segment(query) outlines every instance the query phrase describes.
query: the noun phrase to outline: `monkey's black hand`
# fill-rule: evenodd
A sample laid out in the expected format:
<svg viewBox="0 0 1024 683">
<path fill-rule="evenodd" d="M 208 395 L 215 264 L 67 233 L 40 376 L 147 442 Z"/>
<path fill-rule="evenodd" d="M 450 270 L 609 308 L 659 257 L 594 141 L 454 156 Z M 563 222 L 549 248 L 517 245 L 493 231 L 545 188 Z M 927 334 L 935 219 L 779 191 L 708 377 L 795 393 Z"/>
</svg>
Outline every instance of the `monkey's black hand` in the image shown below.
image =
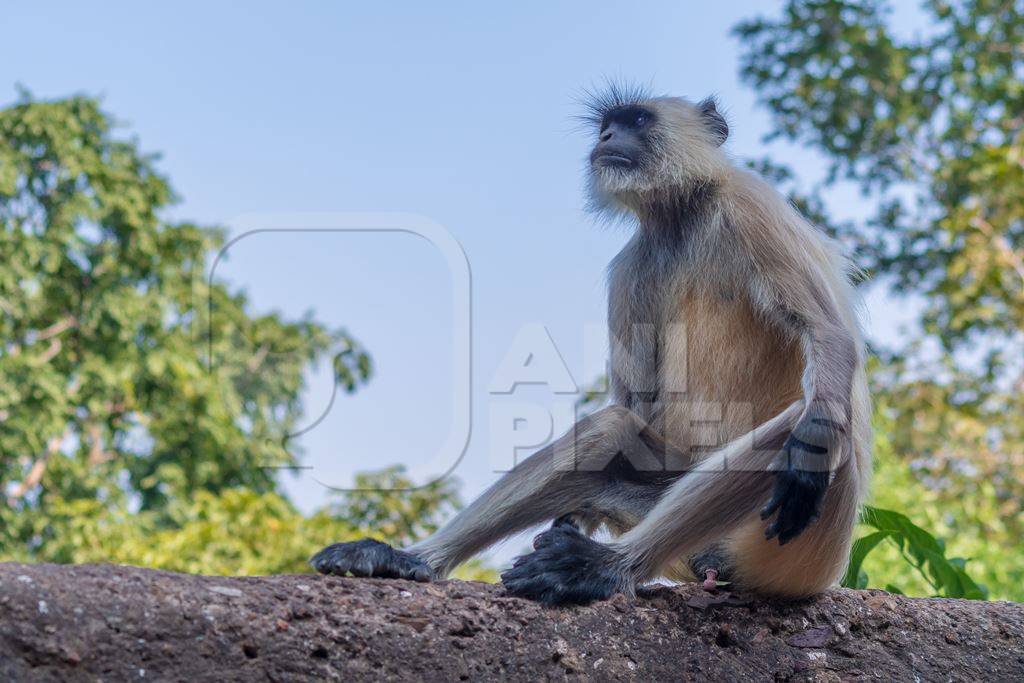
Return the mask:
<svg viewBox="0 0 1024 683">
<path fill-rule="evenodd" d="M 502 582 L 509 594 L 541 602 L 547 605 L 584 604 L 607 598 L 630 587 L 629 580 L 615 564 L 616 556 L 612 549 L 585 536 L 570 523 L 562 523 L 536 536 L 534 543 L 534 552 L 517 558 L 512 568 L 501 575 Z"/>
<path fill-rule="evenodd" d="M 818 519 L 830 479 L 829 470 L 813 471 L 800 467 L 801 460 L 807 464 L 806 453 L 823 458 L 827 455 L 827 449 L 801 441 L 795 432 L 788 438 L 783 448 L 786 457 L 787 467 L 777 473 L 774 491 L 771 499 L 761 511 L 761 518 L 766 520 L 778 511 L 777 518 L 766 528 L 765 537 L 769 540 L 777 536 L 782 546 L 800 534 Z M 795 456 L 794 450 L 804 450 L 803 457 Z"/>
<path fill-rule="evenodd" d="M 343 576 L 349 574 L 359 577 L 401 578 L 425 582 L 436 578 L 434 571 L 422 560 L 410 553 L 395 549 L 385 543 L 372 539 L 363 539 L 358 541 L 333 544 L 323 549 L 310 559 L 310 565 L 322 574 L 333 574 Z"/>
</svg>

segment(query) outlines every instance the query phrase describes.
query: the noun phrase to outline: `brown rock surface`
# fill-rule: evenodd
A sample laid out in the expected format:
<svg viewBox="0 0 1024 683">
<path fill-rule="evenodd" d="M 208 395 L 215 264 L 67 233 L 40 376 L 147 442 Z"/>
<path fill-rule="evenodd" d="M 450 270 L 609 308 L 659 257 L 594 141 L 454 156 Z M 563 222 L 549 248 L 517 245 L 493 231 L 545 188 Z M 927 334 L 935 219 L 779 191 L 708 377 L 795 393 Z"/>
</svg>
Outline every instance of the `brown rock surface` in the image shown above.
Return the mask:
<svg viewBox="0 0 1024 683">
<path fill-rule="evenodd" d="M 212 681 L 373 680 L 671 680 L 1024 680 L 1024 606 L 1010 603 L 905 598 L 878 591 L 835 590 L 808 602 L 780 603 L 736 595 L 708 595 L 697 585 L 645 590 L 634 600 L 623 597 L 581 608 L 549 609 L 504 595 L 500 586 L 452 581 L 433 584 L 298 575 L 249 578 L 195 576 L 127 567 L 0 564 L 0 681 L 149 680 Z"/>
</svg>

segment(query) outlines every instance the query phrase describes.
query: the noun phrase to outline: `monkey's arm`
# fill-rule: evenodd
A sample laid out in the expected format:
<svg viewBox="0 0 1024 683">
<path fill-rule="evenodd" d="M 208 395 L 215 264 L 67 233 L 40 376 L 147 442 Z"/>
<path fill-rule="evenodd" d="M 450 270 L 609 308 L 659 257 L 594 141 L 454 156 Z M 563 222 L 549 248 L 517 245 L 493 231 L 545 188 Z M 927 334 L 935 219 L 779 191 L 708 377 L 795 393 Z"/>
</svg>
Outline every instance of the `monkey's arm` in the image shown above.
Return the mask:
<svg viewBox="0 0 1024 683">
<path fill-rule="evenodd" d="M 798 225 L 776 242 L 790 251 L 772 255 L 760 269 L 760 276 L 753 280 L 753 299 L 767 318 L 798 339 L 803 349 L 804 364 L 803 381 L 805 409 L 783 446 L 773 495 L 760 514 L 764 520 L 777 513 L 776 519 L 766 528 L 766 539 L 777 538 L 784 545 L 817 520 L 833 472 L 850 453 L 851 390 L 854 376 L 860 363 L 859 338 L 845 300 L 845 284 L 832 261 L 830 252 L 817 239 L 808 226 Z"/>
<path fill-rule="evenodd" d="M 631 242 L 613 262 L 609 285 L 608 321 L 610 349 L 609 385 L 612 401 L 627 408 L 646 420 L 651 420 L 651 411 L 658 396 L 659 382 L 658 373 L 659 339 L 658 335 L 659 299 L 654 288 L 636 273 L 635 243 Z"/>
</svg>

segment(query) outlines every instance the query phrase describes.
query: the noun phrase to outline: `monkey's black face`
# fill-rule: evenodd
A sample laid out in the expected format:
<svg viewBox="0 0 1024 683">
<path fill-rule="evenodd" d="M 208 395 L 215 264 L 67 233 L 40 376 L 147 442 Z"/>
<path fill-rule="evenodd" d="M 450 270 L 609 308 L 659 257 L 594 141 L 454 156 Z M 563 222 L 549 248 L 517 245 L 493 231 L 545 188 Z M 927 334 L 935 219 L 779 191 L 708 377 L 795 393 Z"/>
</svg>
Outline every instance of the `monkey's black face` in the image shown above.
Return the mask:
<svg viewBox="0 0 1024 683">
<path fill-rule="evenodd" d="M 649 108 L 641 105 L 630 104 L 616 107 L 607 111 L 601 121 L 599 139 L 590 156 L 591 163 L 594 168 L 639 169 L 649 155 L 649 133 L 656 120 L 655 112 Z"/>
</svg>

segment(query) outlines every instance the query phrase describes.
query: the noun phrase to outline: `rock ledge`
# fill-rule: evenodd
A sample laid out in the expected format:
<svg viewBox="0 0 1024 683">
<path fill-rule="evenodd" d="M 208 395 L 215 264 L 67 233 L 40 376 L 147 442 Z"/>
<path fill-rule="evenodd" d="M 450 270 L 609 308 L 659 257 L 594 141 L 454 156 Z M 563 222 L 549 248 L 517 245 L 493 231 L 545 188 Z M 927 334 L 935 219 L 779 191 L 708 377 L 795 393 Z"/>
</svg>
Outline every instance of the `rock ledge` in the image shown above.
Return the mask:
<svg viewBox="0 0 1024 683">
<path fill-rule="evenodd" d="M 453 581 L 430 584 L 302 575 L 238 578 L 185 575 L 123 566 L 93 565 L 77 566 L 0 564 L 0 680 L 22 681 L 129 680 L 245 681 L 336 680 L 528 680 L 588 678 L 603 680 L 1024 680 L 1024 606 L 1013 603 L 904 598 L 879 591 L 833 590 L 812 601 L 781 603 L 725 593 L 711 596 L 695 585 L 648 589 L 632 600 L 622 596 L 584 608 L 550 609 L 504 595 L 500 586 Z"/>
</svg>

